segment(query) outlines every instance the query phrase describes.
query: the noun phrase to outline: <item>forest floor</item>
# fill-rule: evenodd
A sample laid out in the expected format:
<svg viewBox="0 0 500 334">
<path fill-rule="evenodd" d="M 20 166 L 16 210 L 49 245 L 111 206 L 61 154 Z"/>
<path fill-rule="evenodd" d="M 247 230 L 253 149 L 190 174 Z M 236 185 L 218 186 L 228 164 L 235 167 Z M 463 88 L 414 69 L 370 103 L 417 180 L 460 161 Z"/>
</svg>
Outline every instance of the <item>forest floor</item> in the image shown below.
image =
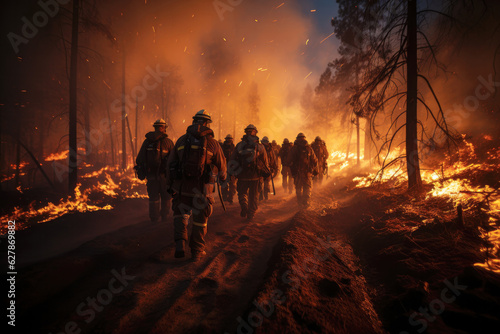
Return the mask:
<svg viewBox="0 0 500 334">
<path fill-rule="evenodd" d="M 294 195 L 285 194 L 276 181 L 277 195 L 261 203 L 255 221 L 248 223 L 239 216 L 239 204 L 229 205 L 226 213 L 217 202 L 214 213 L 210 218 L 207 239 L 207 256 L 197 263 L 188 259 L 174 259 L 173 222 L 151 223 L 147 215 L 147 200 L 142 198 L 125 199 L 114 204 L 112 210 L 68 214 L 48 222 L 16 232 L 17 262 L 16 304 L 17 308 L 16 332 L 31 333 L 113 333 L 459 333 L 487 333 L 500 326 L 500 275 L 473 264 L 486 262 L 485 242 L 478 231 L 479 214 L 465 214 L 463 225 L 455 219 L 438 213 L 439 203 L 420 202 L 409 195 L 378 187 L 353 188 L 352 177 L 329 178 L 322 187 L 314 189 L 311 208 L 299 211 Z"/>
</svg>

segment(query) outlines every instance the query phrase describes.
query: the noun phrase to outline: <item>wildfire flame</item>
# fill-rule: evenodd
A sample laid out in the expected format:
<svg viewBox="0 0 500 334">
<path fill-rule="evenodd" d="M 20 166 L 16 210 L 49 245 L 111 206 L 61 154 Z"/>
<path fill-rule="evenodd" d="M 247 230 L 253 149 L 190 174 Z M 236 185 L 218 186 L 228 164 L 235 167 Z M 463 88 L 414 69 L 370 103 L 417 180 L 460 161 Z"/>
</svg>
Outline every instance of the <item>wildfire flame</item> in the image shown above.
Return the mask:
<svg viewBox="0 0 500 334">
<path fill-rule="evenodd" d="M 78 184 L 75 190 L 75 196 L 71 198 L 62 199 L 57 203 L 50 202 L 41 207 L 37 207 L 41 203 L 33 202 L 27 207 L 15 207 L 12 212 L 2 217 L 3 221 L 14 220 L 18 222 L 17 226 L 21 229 L 27 228 L 29 222 L 44 223 L 53 220 L 67 214 L 78 212 L 89 212 L 101 210 L 113 210 L 112 201 L 134 198 L 142 199 L 148 198 L 144 188 L 144 182 L 135 178 L 130 168 L 124 171 L 118 171 L 118 167 L 111 167 L 107 166 L 99 170 L 82 175 L 82 182 L 86 183 L 91 182 L 95 184 L 84 189 L 83 183 Z M 2 227 L 0 233 L 4 234 L 7 230 Z M 103 182 L 97 179 L 104 178 Z"/>
<path fill-rule="evenodd" d="M 484 263 L 474 264 L 492 271 L 500 273 L 500 230 L 498 224 L 500 220 L 500 195 L 499 191 L 486 184 L 482 185 L 472 185 L 471 178 L 475 175 L 481 175 L 498 171 L 498 162 L 500 158 L 500 148 L 489 150 L 486 163 L 478 164 L 474 145 L 464 139 L 464 145 L 458 152 L 458 161 L 452 163 L 448 155 L 438 171 L 431 168 L 420 170 L 423 183 L 432 187 L 425 195 L 425 201 L 436 199 L 445 200 L 454 207 L 460 204 L 465 212 L 471 209 L 474 204 L 483 203 L 485 208 L 481 210 L 489 217 L 489 228 L 479 228 L 484 238 L 490 242 L 493 248 L 481 250 L 494 255 Z M 357 177 L 353 179 L 356 188 L 362 188 L 370 186 L 375 182 L 386 183 L 397 187 L 407 182 L 406 166 L 403 159 L 386 168 L 381 172 L 375 172 L 363 177 Z M 335 152 L 331 154 L 331 159 L 338 158 L 345 159 L 345 154 Z M 399 156 L 400 152 L 396 151 L 385 161 L 390 161 L 395 157 Z"/>
</svg>

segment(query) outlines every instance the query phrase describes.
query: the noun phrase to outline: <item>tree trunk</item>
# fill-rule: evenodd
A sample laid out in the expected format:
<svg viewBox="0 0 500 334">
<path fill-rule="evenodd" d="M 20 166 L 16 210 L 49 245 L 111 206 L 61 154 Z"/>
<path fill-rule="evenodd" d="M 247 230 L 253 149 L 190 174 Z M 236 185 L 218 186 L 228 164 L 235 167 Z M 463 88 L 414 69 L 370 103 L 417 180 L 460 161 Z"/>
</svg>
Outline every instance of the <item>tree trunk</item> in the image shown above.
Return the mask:
<svg viewBox="0 0 500 334">
<path fill-rule="evenodd" d="M 92 151 L 92 149 L 90 139 L 90 107 L 89 92 L 87 86 L 83 91 L 84 95 L 83 97 L 84 99 L 82 109 L 84 116 L 84 125 L 85 147 L 85 159 L 87 163 L 91 163 L 91 159 L 90 155 Z"/>
<path fill-rule="evenodd" d="M 113 128 L 113 124 L 111 120 L 109 108 L 109 105 L 107 97 L 107 91 L 105 95 L 105 100 L 107 113 L 109 124 L 110 144 L 111 153 L 112 161 L 112 166 L 114 167 L 116 166 L 115 161 L 115 150 L 113 137 L 113 133 L 112 128 Z"/>
<path fill-rule="evenodd" d="M 360 164 L 360 133 L 359 118 L 360 117 L 356 116 L 356 127 L 357 145 L 357 165 L 359 168 Z"/>
<path fill-rule="evenodd" d="M 138 102 L 138 97 L 136 97 L 136 105 L 135 122 L 135 143 L 134 141 L 135 147 L 135 152 L 138 152 L 138 125 L 139 119 L 138 115 L 139 111 Z"/>
<path fill-rule="evenodd" d="M 2 127 L 3 129 L 3 124 L 2 113 L 0 113 L 0 176 L 3 178 L 4 173 L 3 175 L 4 170 L 7 170 L 4 167 L 4 156 L 5 154 L 2 140 L 3 136 Z M 2 189 L 2 182 L 0 182 L 0 192 Z"/>
<path fill-rule="evenodd" d="M 125 78 L 125 62 L 126 60 L 124 46 L 123 44 L 122 65 L 122 76 L 123 74 L 122 81 L 122 168 L 124 171 L 127 167 L 126 142 L 126 106 L 125 91 L 126 87 Z"/>
<path fill-rule="evenodd" d="M 370 118 L 368 117 L 364 119 L 366 120 L 365 124 L 365 128 L 364 145 L 364 160 L 367 161 L 371 161 L 371 145 L 370 126 Z"/>
<path fill-rule="evenodd" d="M 218 123 L 218 139 L 221 139 L 221 117 L 222 119 L 221 110 L 221 102 L 219 102 L 219 113 L 218 118 L 219 116 Z"/>
<path fill-rule="evenodd" d="M 417 127 L 417 75 L 418 71 L 417 66 L 417 0 L 408 0 L 408 37 L 407 60 L 407 101 L 406 124 L 406 155 L 408 179 L 408 189 L 417 191 L 420 190 L 422 184 L 419 165 Z"/>
<path fill-rule="evenodd" d="M 136 156 L 134 146 L 132 134 L 131 128 L 129 122 L 128 115 L 126 118 L 126 122 L 128 130 L 130 142 L 131 148 L 133 159 L 134 160 Z"/>
<path fill-rule="evenodd" d="M 79 15 L 79 0 L 73 0 L 73 7 L 71 52 L 70 79 L 69 115 L 69 173 L 68 182 L 70 195 L 74 195 L 74 191 L 77 184 L 77 73 L 78 51 L 78 37 Z"/>
<path fill-rule="evenodd" d="M 236 143 L 236 121 L 237 107 L 234 111 L 233 116 L 233 137 Z"/>
<path fill-rule="evenodd" d="M 353 122 L 349 121 L 348 136 L 348 140 L 346 152 L 346 160 L 348 163 L 349 159 L 350 149 L 352 134 L 352 123 Z"/>
<path fill-rule="evenodd" d="M 161 118 L 165 119 L 165 96 L 164 91 L 165 93 L 164 84 L 164 79 L 162 78 L 161 95 Z"/>
<path fill-rule="evenodd" d="M 15 179 L 15 183 L 16 189 L 20 184 L 20 136 L 20 127 L 18 124 L 18 130 L 16 136 L 17 141 L 16 146 L 16 162 Z"/>
</svg>

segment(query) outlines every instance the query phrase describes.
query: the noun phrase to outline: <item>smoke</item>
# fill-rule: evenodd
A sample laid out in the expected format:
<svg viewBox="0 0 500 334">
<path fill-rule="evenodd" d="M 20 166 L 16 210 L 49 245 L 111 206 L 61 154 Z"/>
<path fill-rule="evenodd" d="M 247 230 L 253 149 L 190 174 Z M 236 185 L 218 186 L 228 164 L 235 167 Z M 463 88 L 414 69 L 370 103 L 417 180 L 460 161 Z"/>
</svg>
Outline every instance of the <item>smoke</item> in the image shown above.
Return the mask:
<svg viewBox="0 0 500 334">
<path fill-rule="evenodd" d="M 123 42 L 127 51 L 127 85 L 132 86 L 143 79 L 145 65 L 155 66 L 156 61 L 165 69 L 177 65 L 177 71 L 183 82 L 174 106 L 168 115 L 179 136 L 197 110 L 205 109 L 212 114 L 214 121 L 212 126 L 217 136 L 231 133 L 238 138 L 248 123 L 257 123 L 259 135 L 281 140 L 286 136 L 293 137 L 303 129 L 299 97 L 305 85 L 316 81 L 320 73 L 315 67 L 319 61 L 322 68 L 333 56 L 336 48 L 334 38 L 324 43 L 319 43 L 324 37 L 313 24 L 314 17 L 295 1 L 282 2 L 278 1 L 149 1 L 145 3 L 131 2 L 129 7 L 118 13 L 115 6 L 108 5 L 106 9 L 112 18 L 111 24 L 118 39 L 117 45 Z M 143 120 L 161 117 L 161 91 L 160 94 L 148 94 L 148 100 L 156 99 L 155 103 L 147 105 Z M 258 86 L 259 114 L 253 117 L 254 107 L 251 102 L 252 85 Z M 228 6 L 217 9 L 215 5 L 222 2 Z M 316 59 L 312 66 L 311 59 Z"/>
</svg>

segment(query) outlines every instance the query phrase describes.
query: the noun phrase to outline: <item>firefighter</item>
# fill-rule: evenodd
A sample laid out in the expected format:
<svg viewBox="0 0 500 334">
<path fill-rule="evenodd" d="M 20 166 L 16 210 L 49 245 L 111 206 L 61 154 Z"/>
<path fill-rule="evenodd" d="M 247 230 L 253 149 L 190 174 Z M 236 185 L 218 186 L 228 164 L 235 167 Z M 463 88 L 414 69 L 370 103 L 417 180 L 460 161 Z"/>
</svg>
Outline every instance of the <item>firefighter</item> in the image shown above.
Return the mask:
<svg viewBox="0 0 500 334">
<path fill-rule="evenodd" d="M 191 250 L 192 260 L 197 261 L 205 255 L 205 241 L 208 219 L 213 211 L 214 200 L 212 196 L 217 176 L 220 182 L 226 181 L 226 161 L 220 145 L 214 138 L 214 134 L 208 125 L 212 122 L 210 114 L 204 110 L 200 110 L 193 117 L 193 122 L 187 129 L 186 133 L 177 140 L 172 154 L 168 161 L 169 171 L 168 183 L 170 191 L 173 195 L 174 227 L 174 237 L 176 244 L 174 257 L 179 258 L 185 257 L 185 245 L 188 239 L 187 227 L 190 215 L 192 215 L 193 224 L 189 241 L 189 246 Z"/>
<path fill-rule="evenodd" d="M 327 171 L 327 160 L 329 155 L 327 149 L 326 144 L 318 135 L 314 141 L 311 145 L 311 147 L 315 153 L 316 157 L 318 161 L 318 175 L 313 178 L 314 185 L 315 184 L 321 185 L 323 178 Z"/>
<path fill-rule="evenodd" d="M 273 148 L 274 154 L 276 158 L 277 167 L 278 167 L 275 173 L 274 177 L 276 177 L 279 172 L 281 171 L 282 161 L 280 154 L 281 146 L 277 144 L 276 140 L 272 140 L 271 144 Z"/>
<path fill-rule="evenodd" d="M 222 187 L 222 193 L 224 198 L 229 204 L 233 204 L 233 198 L 236 193 L 236 177 L 233 175 L 228 175 L 227 181 Z M 222 149 L 227 162 L 229 163 L 232 153 L 234 152 L 235 146 L 233 142 L 233 137 L 230 133 L 225 137 L 225 141 L 222 145 Z"/>
<path fill-rule="evenodd" d="M 260 194 L 260 200 L 264 199 L 268 201 L 268 196 L 271 191 L 271 185 L 272 179 L 275 175 L 278 169 L 276 156 L 275 156 L 273 147 L 269 140 L 267 136 L 264 136 L 261 141 L 261 143 L 266 150 L 267 154 L 268 163 L 271 173 L 271 175 L 267 177 L 261 177 L 259 190 Z"/>
<path fill-rule="evenodd" d="M 298 203 L 303 208 L 309 207 L 310 201 L 312 182 L 312 177 L 318 175 L 318 162 L 313 150 L 307 141 L 303 133 L 299 133 L 290 152 L 288 161 L 294 181 Z"/>
<path fill-rule="evenodd" d="M 138 167 L 144 170 L 147 180 L 147 189 L 149 200 L 149 217 L 152 222 L 157 222 L 160 218 L 165 222 L 168 216 L 171 203 L 171 197 L 167 190 L 167 161 L 173 149 L 174 145 L 172 141 L 168 137 L 166 132 L 167 124 L 163 119 L 159 119 L 154 122 L 153 126 L 155 130 L 147 133 L 145 136 L 146 138 L 143 143 L 136 159 L 136 163 Z"/>
<path fill-rule="evenodd" d="M 293 185 L 291 172 L 290 167 L 288 163 L 288 159 L 289 153 L 292 147 L 293 147 L 293 143 L 290 143 L 286 137 L 279 152 L 282 163 L 282 168 L 281 172 L 282 176 L 282 185 L 286 194 L 287 190 L 290 195 L 293 191 Z"/>
<path fill-rule="evenodd" d="M 229 172 L 237 177 L 237 186 L 238 198 L 241 208 L 240 217 L 247 217 L 247 221 L 252 221 L 258 208 L 258 202 L 259 180 L 261 176 L 266 177 L 271 175 L 268 164 L 267 155 L 266 151 L 263 145 L 259 143 L 259 139 L 257 136 L 257 128 L 251 124 L 245 128 L 245 134 L 240 142 L 236 146 L 231 158 L 229 165 Z"/>
</svg>

